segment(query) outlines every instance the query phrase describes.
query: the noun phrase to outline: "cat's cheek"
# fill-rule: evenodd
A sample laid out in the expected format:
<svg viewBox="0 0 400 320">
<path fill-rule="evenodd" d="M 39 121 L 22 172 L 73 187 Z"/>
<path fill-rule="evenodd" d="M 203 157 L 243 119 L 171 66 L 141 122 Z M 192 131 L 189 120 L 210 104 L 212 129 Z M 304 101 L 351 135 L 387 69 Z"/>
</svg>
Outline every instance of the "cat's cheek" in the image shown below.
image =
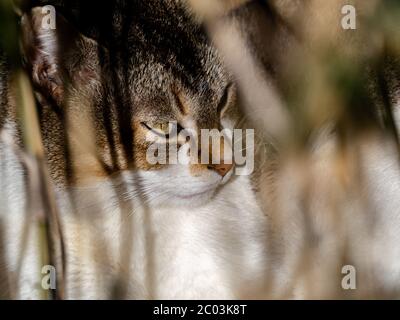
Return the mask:
<svg viewBox="0 0 400 320">
<path fill-rule="evenodd" d="M 173 205 L 180 206 L 186 203 L 198 206 L 206 203 L 212 198 L 220 184 L 221 179 L 218 175 L 211 171 L 207 170 L 200 176 L 194 177 L 190 172 L 189 165 L 167 165 L 164 169 L 155 171 L 138 171 L 134 174 L 140 179 L 142 185 L 145 189 L 151 204 Z"/>
<path fill-rule="evenodd" d="M 203 206 L 208 204 L 214 196 L 216 194 L 216 190 L 213 189 L 199 195 L 197 195 L 189 197 L 177 197 L 177 202 L 180 205 L 178 206 L 195 208 Z"/>
</svg>

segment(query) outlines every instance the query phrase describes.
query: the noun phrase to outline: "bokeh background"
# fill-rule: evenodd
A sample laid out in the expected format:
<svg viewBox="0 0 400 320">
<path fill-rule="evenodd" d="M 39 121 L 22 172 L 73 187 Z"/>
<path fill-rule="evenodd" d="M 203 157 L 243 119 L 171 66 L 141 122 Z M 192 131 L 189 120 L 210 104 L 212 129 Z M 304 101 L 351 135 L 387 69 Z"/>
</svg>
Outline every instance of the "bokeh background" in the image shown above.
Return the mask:
<svg viewBox="0 0 400 320">
<path fill-rule="evenodd" d="M 400 2 L 396 0 L 266 0 L 262 1 L 240 0 L 188 0 L 188 5 L 204 25 L 238 82 L 242 112 L 251 127 L 257 131 L 257 173 L 254 178 L 257 185 L 260 204 L 271 219 L 274 236 L 278 235 L 279 245 L 285 249 L 279 260 L 285 280 L 271 271 L 270 282 L 261 298 L 291 298 L 296 295 L 305 298 L 400 298 L 400 284 L 388 283 L 382 272 L 387 272 L 384 264 L 397 256 L 385 247 L 391 241 L 380 237 L 384 233 L 386 220 L 400 215 L 400 208 L 393 208 L 392 216 L 380 216 L 380 207 L 374 201 L 378 188 L 369 188 L 367 182 L 380 174 L 368 176 L 368 160 L 379 165 L 387 158 L 392 169 L 399 174 L 400 147 L 396 116 L 399 122 L 400 60 Z M 32 195 L 30 201 L 37 204 L 38 227 L 42 233 L 42 248 L 43 264 L 51 264 L 63 271 L 63 248 L 62 233 L 57 216 L 58 212 L 47 170 L 37 118 L 36 105 L 29 80 L 23 70 L 19 41 L 19 16 L 33 6 L 48 3 L 62 7 L 79 17 L 90 5 L 83 5 L 78 1 L 20 1 L 0 0 L 0 47 L 7 55 L 18 95 L 18 120 L 24 132 L 24 152 L 28 155 L 26 161 L 33 177 L 30 184 Z M 343 290 L 341 269 L 346 265 L 353 265 L 357 271 L 357 290 Z M 344 30 L 341 23 L 344 15 L 340 9 L 349 4 L 356 8 L 356 29 Z M 63 285 L 54 293 L 43 298 L 63 298 Z M 115 297 L 123 297 L 124 289 L 116 288 Z M 59 283 L 63 283 L 63 272 L 59 272 Z"/>
</svg>

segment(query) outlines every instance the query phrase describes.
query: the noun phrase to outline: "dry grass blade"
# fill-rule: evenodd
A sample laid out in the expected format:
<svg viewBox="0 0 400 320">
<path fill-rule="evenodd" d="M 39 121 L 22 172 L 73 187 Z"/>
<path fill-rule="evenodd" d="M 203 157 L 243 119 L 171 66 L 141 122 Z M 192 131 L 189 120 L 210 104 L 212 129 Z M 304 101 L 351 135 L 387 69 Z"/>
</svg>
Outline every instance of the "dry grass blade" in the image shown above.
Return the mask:
<svg viewBox="0 0 400 320">
<path fill-rule="evenodd" d="M 46 167 L 44 153 L 36 110 L 36 106 L 29 79 L 23 71 L 19 70 L 16 74 L 15 78 L 17 91 L 18 111 L 19 119 L 23 134 L 23 140 L 27 156 L 30 157 L 31 169 L 28 173 L 30 180 L 32 202 L 40 204 L 36 217 L 37 224 L 40 237 L 40 244 L 42 260 L 42 266 L 51 265 L 55 267 L 57 271 L 57 287 L 54 291 L 50 291 L 51 297 L 55 299 L 62 299 L 64 296 L 64 283 L 65 261 L 64 245 L 61 228 L 58 216 L 58 212 L 51 184 Z M 45 298 L 48 293 L 44 293 Z"/>
</svg>

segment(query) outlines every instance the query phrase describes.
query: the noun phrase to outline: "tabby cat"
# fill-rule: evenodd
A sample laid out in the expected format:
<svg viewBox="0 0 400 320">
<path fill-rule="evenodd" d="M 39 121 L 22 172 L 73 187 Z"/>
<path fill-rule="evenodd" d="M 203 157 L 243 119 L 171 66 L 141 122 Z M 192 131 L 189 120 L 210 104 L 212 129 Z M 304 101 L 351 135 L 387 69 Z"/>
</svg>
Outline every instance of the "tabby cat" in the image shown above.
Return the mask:
<svg viewBox="0 0 400 320">
<path fill-rule="evenodd" d="M 267 167 L 279 170 L 260 170 L 258 161 L 253 176 L 234 175 L 235 166 L 220 152 L 220 164 L 192 164 L 190 154 L 182 154 L 189 161 L 178 164 L 151 164 L 146 157 L 153 136 L 170 148 L 176 138 L 167 124 L 173 122 L 177 132 L 189 129 L 199 133 L 201 129 L 247 128 L 242 116 L 238 77 L 208 36 L 206 28 L 183 0 L 115 0 L 102 4 L 92 1 L 36 0 L 21 18 L 23 60 L 35 92 L 47 163 L 56 194 L 65 246 L 66 270 L 66 298 L 229 299 L 279 297 L 325 297 L 318 295 L 322 286 L 340 290 L 341 264 L 349 263 L 343 252 L 351 256 L 361 279 L 378 278 L 378 289 L 398 290 L 400 275 L 398 240 L 400 197 L 400 174 L 393 141 L 378 134 L 360 143 L 355 136 L 346 148 L 359 150 L 361 165 L 356 170 L 363 182 L 358 191 L 370 206 L 360 208 L 361 199 L 353 196 L 352 177 L 343 176 L 345 165 L 337 166 L 337 132 L 329 132 L 313 145 L 310 170 L 302 173 L 302 160 L 276 165 L 273 147 L 267 157 Z M 16 97 L 7 59 L 3 54 L 0 63 L 0 236 L 0 295 L 9 298 L 41 298 L 43 293 L 40 243 L 28 186 L 32 175 L 21 147 L 21 131 L 16 120 Z M 285 90 L 284 75 L 287 71 L 290 54 L 302 38 L 293 37 L 300 15 L 309 14 L 303 1 L 272 0 L 268 1 L 249 1 L 230 15 L 248 48 L 271 76 L 271 84 Z M 318 11 L 305 20 L 313 40 L 321 17 L 336 19 L 345 0 L 325 1 L 307 1 L 309 7 L 319 2 Z M 399 75 L 390 74 L 390 92 L 397 122 L 399 122 Z M 44 28 L 42 5 L 56 5 L 57 29 Z M 344 252 L 336 232 L 335 210 L 329 211 L 335 199 L 344 221 L 339 225 L 349 244 Z M 301 192 L 302 174 L 307 176 L 310 187 L 308 207 Z M 314 213 L 309 220 L 315 229 L 302 228 L 308 210 Z M 302 263 L 301 254 L 312 252 L 308 270 Z M 321 276 L 313 278 L 311 290 L 301 282 L 311 274 Z M 283 225 L 278 228 L 272 214 L 277 208 Z M 266 10 L 273 2 L 276 15 Z M 365 233 L 359 232 L 361 223 L 368 226 Z M 304 245 L 304 239 L 310 242 L 310 252 Z M 295 273 L 300 265 L 302 274 Z M 323 273 L 327 268 L 331 277 Z M 361 214 L 363 210 L 374 215 Z"/>
<path fill-rule="evenodd" d="M 265 247 L 267 221 L 257 204 L 249 176 L 233 175 L 234 165 L 223 161 L 219 164 L 149 164 L 146 158 L 149 132 L 164 134 L 165 144 L 173 139 L 165 123 L 176 122 L 179 129 L 191 130 L 234 128 L 240 119 L 235 82 L 201 25 L 180 0 L 110 1 L 103 5 L 78 3 L 78 16 L 71 14 L 77 11 L 57 8 L 57 29 L 44 28 L 42 22 L 46 13 L 41 7 L 34 8 L 23 16 L 21 22 L 24 59 L 32 81 L 39 107 L 41 130 L 49 170 L 56 189 L 66 253 L 66 298 L 116 298 L 123 287 L 123 298 L 196 298 L 209 299 L 257 297 L 266 285 L 267 268 L 271 268 Z M 32 224 L 33 217 L 26 215 L 26 191 L 24 187 L 26 171 L 11 144 L 1 143 L 0 148 L 1 166 L 8 168 L 0 172 L 2 225 L 5 242 L 3 254 L 6 262 L 0 265 L 5 280 L 1 287 L 12 298 L 40 298 L 42 278 L 37 233 L 33 225 L 28 232 L 23 227 Z M 9 81 L 2 77 L 2 97 L 9 97 L 2 104 L 2 127 L 8 136 L 19 137 L 19 131 L 11 114 L 15 113 L 15 96 L 5 88 Z M 18 258 L 24 244 L 20 236 L 25 233 L 28 239 L 22 260 Z M 2 64 L 2 75 L 6 68 Z"/>
</svg>

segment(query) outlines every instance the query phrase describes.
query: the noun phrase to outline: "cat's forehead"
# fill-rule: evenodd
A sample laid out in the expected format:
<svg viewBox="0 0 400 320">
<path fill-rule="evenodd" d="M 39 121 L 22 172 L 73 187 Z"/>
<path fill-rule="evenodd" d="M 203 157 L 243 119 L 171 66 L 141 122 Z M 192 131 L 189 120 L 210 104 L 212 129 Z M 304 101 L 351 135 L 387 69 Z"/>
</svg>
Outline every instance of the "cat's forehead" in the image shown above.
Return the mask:
<svg viewBox="0 0 400 320">
<path fill-rule="evenodd" d="M 85 35 L 101 44 L 110 60 L 110 64 L 102 64 L 112 76 L 107 81 L 111 93 L 119 95 L 115 103 L 131 107 L 136 116 L 143 119 L 156 118 L 163 120 L 176 119 L 180 109 L 176 107 L 176 94 L 184 100 L 186 110 L 192 114 L 193 118 L 200 118 L 205 119 L 216 116 L 217 104 L 229 82 L 229 76 L 223 65 L 222 60 L 217 51 L 208 38 L 205 30 L 188 11 L 183 1 L 175 0 L 137 0 L 135 1 L 120 1 L 113 4 L 121 7 L 110 9 L 112 18 L 105 16 L 105 23 L 111 23 L 113 32 L 105 32 L 101 26 L 103 22 L 96 20 L 95 27 L 85 26 L 85 19 L 80 19 L 80 30 L 84 31 Z"/>
<path fill-rule="evenodd" d="M 212 56 L 204 57 L 202 63 L 202 69 L 188 75 L 185 71 L 174 70 L 167 65 L 155 60 L 151 56 L 143 57 L 140 63 L 134 64 L 133 70 L 130 70 L 130 87 L 135 105 L 148 114 L 164 112 L 167 115 L 172 115 L 177 111 L 197 113 L 201 111 L 205 111 L 210 112 L 215 109 L 222 94 L 229 81 L 229 76 L 221 65 L 217 64 L 210 64 L 208 60 Z M 182 104 L 179 108 L 175 108 L 177 103 Z M 210 59 L 218 59 L 214 57 Z"/>
<path fill-rule="evenodd" d="M 167 119 L 173 118 L 178 110 L 175 105 L 176 101 L 176 94 L 181 95 L 188 112 L 192 113 L 195 118 L 206 115 L 212 116 L 225 87 L 229 81 L 229 77 L 223 65 L 222 60 L 217 51 L 207 37 L 203 28 L 192 19 L 183 8 L 175 7 L 167 16 L 165 12 L 153 12 L 138 21 L 134 20 L 131 26 L 126 47 L 129 58 L 128 66 L 123 71 L 128 73 L 130 89 L 133 94 L 134 105 L 140 115 L 165 117 Z M 171 10 L 167 3 L 165 10 Z"/>
</svg>

